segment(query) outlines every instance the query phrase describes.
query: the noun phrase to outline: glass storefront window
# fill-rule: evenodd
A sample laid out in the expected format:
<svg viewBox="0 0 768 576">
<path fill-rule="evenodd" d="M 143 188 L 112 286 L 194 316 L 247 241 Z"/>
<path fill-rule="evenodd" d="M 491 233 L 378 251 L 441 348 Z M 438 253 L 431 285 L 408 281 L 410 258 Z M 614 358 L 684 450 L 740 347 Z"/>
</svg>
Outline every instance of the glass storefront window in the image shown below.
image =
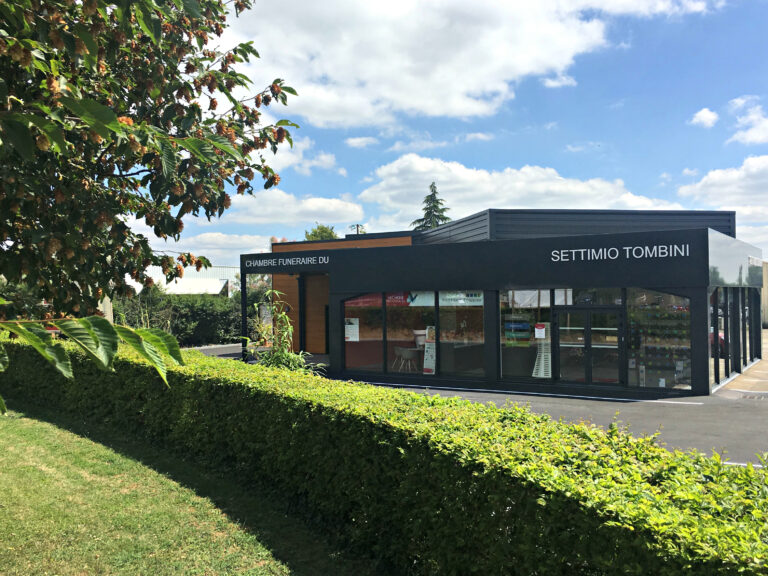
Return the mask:
<svg viewBox="0 0 768 576">
<path fill-rule="evenodd" d="M 435 374 L 435 355 L 434 351 L 435 329 L 435 292 L 425 292 L 413 291 L 386 293 L 387 361 L 388 372 Z"/>
<path fill-rule="evenodd" d="M 709 301 L 709 373 L 710 390 L 719 382 L 721 376 L 719 364 L 720 358 L 719 337 L 717 328 L 718 324 L 718 296 L 717 289 L 713 289 L 710 294 Z"/>
<path fill-rule="evenodd" d="M 623 300 L 620 288 L 574 288 L 572 297 L 574 305 L 618 306 L 623 305 Z"/>
<path fill-rule="evenodd" d="M 483 320 L 484 306 L 483 291 L 439 291 L 439 339 L 440 343 L 439 358 L 440 364 L 439 371 L 441 375 L 449 375 L 479 377 L 484 376 L 484 325 Z"/>
<path fill-rule="evenodd" d="M 630 288 L 627 292 L 627 311 L 629 320 L 628 359 L 628 385 L 641 387 L 691 389 L 691 328 L 690 303 L 688 298 L 640 288 Z"/>
<path fill-rule="evenodd" d="M 551 310 L 549 290 L 517 290 L 509 289 L 500 291 L 500 304 L 501 366 L 502 378 L 511 378 L 528 377 L 550 379 L 552 362 L 551 339 Z"/>
<path fill-rule="evenodd" d="M 347 370 L 383 372 L 383 316 L 382 293 L 370 293 L 345 301 L 344 308 L 345 366 Z"/>
</svg>

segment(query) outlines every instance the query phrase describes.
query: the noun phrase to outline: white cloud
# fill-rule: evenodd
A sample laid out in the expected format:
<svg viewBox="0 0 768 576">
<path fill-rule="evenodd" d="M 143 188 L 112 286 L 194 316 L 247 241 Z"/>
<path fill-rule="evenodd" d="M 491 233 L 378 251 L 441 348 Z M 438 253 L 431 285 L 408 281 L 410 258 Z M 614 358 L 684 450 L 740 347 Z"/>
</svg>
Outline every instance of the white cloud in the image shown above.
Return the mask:
<svg viewBox="0 0 768 576">
<path fill-rule="evenodd" d="M 574 153 L 591 152 L 598 150 L 604 145 L 600 142 L 594 141 L 589 141 L 576 144 L 569 144 L 565 146 L 566 151 Z"/>
<path fill-rule="evenodd" d="M 314 146 L 314 142 L 308 138 L 296 138 L 292 148 L 285 145 L 281 147 L 276 155 L 265 154 L 266 161 L 272 168 L 278 172 L 291 168 L 300 174 L 307 176 L 311 175 L 313 168 L 328 170 L 332 170 L 337 168 L 334 154 L 320 151 L 313 156 L 310 152 Z"/>
<path fill-rule="evenodd" d="M 714 126 L 719 119 L 719 115 L 715 112 L 705 107 L 695 113 L 689 121 L 689 124 L 710 128 Z"/>
<path fill-rule="evenodd" d="M 150 245 L 154 251 L 171 253 L 186 252 L 208 257 L 213 265 L 239 265 L 239 254 L 261 252 L 269 250 L 269 236 L 253 235 L 229 234 L 218 232 L 205 232 L 194 235 L 182 235 L 179 241 L 164 240 L 155 236 L 151 228 L 146 225 L 143 220 L 138 220 L 132 217 L 125 221 L 135 233 L 142 234 L 149 239 Z M 193 218 L 187 217 L 186 224 L 200 224 L 206 220 L 199 218 Z"/>
<path fill-rule="evenodd" d="M 266 190 L 257 190 L 252 197 L 245 195 L 232 197 L 232 207 L 221 217 L 221 223 L 273 224 L 288 224 L 297 225 L 319 221 L 331 224 L 358 221 L 363 218 L 363 209 L 359 204 L 337 198 L 311 197 L 299 198 L 278 188 L 273 188 Z"/>
<path fill-rule="evenodd" d="M 430 138 L 418 138 L 407 142 L 403 141 L 396 141 L 387 151 L 393 152 L 416 151 L 422 151 L 431 149 L 445 147 L 450 143 L 446 141 L 435 141 Z"/>
<path fill-rule="evenodd" d="M 239 266 L 239 254 L 266 252 L 270 248 L 269 236 L 232 234 L 217 232 L 206 232 L 197 235 L 181 238 L 179 242 L 161 244 L 153 243 L 153 248 L 160 251 L 166 250 L 176 252 L 191 252 L 196 255 L 207 256 L 213 265 L 220 265 Z"/>
<path fill-rule="evenodd" d="M 552 78 L 546 78 L 542 80 L 543 85 L 548 88 L 572 87 L 577 85 L 577 81 L 571 76 L 562 74 Z"/>
<path fill-rule="evenodd" d="M 747 157 L 740 167 L 714 170 L 707 173 L 699 182 L 680 187 L 678 191 L 681 196 L 694 199 L 712 206 L 750 206 L 755 205 L 768 206 L 768 196 L 765 192 L 768 188 L 768 155 Z"/>
<path fill-rule="evenodd" d="M 733 99 L 729 101 L 728 105 L 729 109 L 733 114 L 749 106 L 755 105 L 759 101 L 759 97 L 755 95 L 744 95 Z"/>
<path fill-rule="evenodd" d="M 343 168 L 339 168 L 337 171 L 338 174 L 344 177 L 346 177 L 348 176 L 348 172 L 345 168 L 341 167 Z"/>
<path fill-rule="evenodd" d="M 354 137 L 348 138 L 344 141 L 349 147 L 356 148 L 365 148 L 369 146 L 374 145 L 378 143 L 378 139 L 374 137 L 366 136 L 368 137 Z"/>
<path fill-rule="evenodd" d="M 660 186 L 664 186 L 669 183 L 672 179 L 672 175 L 667 172 L 664 172 L 660 174 L 659 178 L 660 182 Z"/>
<path fill-rule="evenodd" d="M 490 133 L 477 132 L 475 133 L 469 133 L 464 136 L 464 140 L 467 142 L 478 141 L 490 141 L 494 139 L 494 135 Z"/>
<path fill-rule="evenodd" d="M 375 173 L 378 182 L 364 190 L 358 198 L 362 201 L 377 204 L 381 214 L 369 222 L 371 231 L 407 229 L 412 221 L 420 216 L 421 197 L 427 194 L 430 182 L 435 181 L 440 195 L 445 201 L 451 217 L 457 219 L 487 208 L 583 208 L 646 209 L 680 209 L 680 205 L 662 200 L 636 195 L 628 191 L 621 180 L 610 181 L 598 178 L 584 180 L 562 177 L 555 169 L 538 166 L 525 166 L 519 169 L 509 168 L 499 171 L 492 171 L 470 168 L 459 163 L 424 157 L 416 154 L 407 154 L 377 169 Z"/>
<path fill-rule="evenodd" d="M 682 171 L 682 175 L 688 177 L 694 177 L 698 175 L 698 170 L 696 169 L 692 169 L 685 167 Z"/>
<path fill-rule="evenodd" d="M 700 13 L 717 6 L 718 0 L 541 0 L 534 2 L 516 2 L 445 0 L 438 2 L 361 2 L 353 0 L 275 2 L 244 13 L 226 33 L 221 44 L 229 45 L 238 40 L 253 40 L 262 57 L 245 67 L 243 71 L 263 85 L 278 76 L 297 89 L 301 96 L 291 99 L 289 116 L 301 115 L 319 127 L 390 126 L 409 116 L 466 118 L 491 115 L 514 96 L 514 86 L 529 77 L 546 78 L 545 85 L 572 85 L 575 81 L 568 73 L 577 57 L 610 46 L 606 30 L 616 17 L 649 17 Z"/>
<path fill-rule="evenodd" d="M 765 192 L 768 187 L 768 155 L 747 157 L 740 167 L 713 170 L 704 175 L 699 182 L 680 187 L 678 192 L 681 197 L 694 199 L 699 203 L 711 208 L 735 211 L 737 216 L 737 234 L 739 238 L 759 246 L 768 254 L 768 196 Z M 743 227 L 743 221 L 750 224 Z"/>
<path fill-rule="evenodd" d="M 732 111 L 737 114 L 737 130 L 727 142 L 739 142 L 745 144 L 759 144 L 768 143 L 768 120 L 761 105 L 757 104 L 757 98 L 752 96 L 746 96 L 734 99 L 729 104 Z"/>
</svg>

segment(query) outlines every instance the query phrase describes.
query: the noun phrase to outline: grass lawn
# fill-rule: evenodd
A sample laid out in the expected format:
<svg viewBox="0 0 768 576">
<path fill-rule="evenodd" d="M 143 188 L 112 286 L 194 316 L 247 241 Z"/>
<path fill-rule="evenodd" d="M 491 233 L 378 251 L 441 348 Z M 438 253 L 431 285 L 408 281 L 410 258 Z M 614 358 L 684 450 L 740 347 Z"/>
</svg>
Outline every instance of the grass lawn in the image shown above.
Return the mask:
<svg viewBox="0 0 768 576">
<path fill-rule="evenodd" d="M 120 452 L 46 422 L 12 412 L 0 419 L 0 575 L 94 575 L 98 574 L 165 575 L 225 574 L 278 575 L 369 574 L 369 567 L 359 566 L 334 554 L 323 541 L 299 522 L 287 517 L 268 497 L 246 493 L 225 481 L 199 474 L 191 466 L 148 452 L 153 468 L 123 454 L 132 452 L 119 445 Z M 211 500 L 220 499 L 239 509 L 247 520 L 235 521 Z M 171 473 L 194 490 L 155 470 Z M 283 561 L 277 560 L 271 551 L 276 549 Z"/>
</svg>

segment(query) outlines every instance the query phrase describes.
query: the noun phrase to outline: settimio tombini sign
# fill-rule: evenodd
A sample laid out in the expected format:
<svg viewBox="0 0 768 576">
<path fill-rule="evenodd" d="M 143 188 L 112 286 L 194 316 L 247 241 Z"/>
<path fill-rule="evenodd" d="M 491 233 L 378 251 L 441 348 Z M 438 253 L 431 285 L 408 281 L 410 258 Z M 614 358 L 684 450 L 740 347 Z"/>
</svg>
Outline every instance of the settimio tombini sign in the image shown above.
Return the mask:
<svg viewBox="0 0 768 576">
<path fill-rule="evenodd" d="M 651 245 L 592 248 L 561 249 L 551 251 L 551 262 L 616 260 L 620 259 L 631 260 L 654 258 L 667 258 L 690 257 L 690 244 L 667 244 Z"/>
</svg>

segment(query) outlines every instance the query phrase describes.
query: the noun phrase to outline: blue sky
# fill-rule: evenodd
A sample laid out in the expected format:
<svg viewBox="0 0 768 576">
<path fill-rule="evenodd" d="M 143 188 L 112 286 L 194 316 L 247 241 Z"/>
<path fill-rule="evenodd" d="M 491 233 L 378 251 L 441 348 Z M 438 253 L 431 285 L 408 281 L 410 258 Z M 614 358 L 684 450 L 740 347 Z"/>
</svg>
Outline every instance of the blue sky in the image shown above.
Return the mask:
<svg viewBox="0 0 768 576">
<path fill-rule="evenodd" d="M 284 148 L 270 161 L 283 178 L 278 189 L 236 199 L 231 210 L 218 221 L 189 221 L 179 244 L 153 242 L 157 249 L 188 250 L 209 256 L 215 264 L 236 265 L 239 253 L 267 251 L 271 235 L 299 241 L 316 220 L 346 234 L 351 224 L 362 223 L 371 232 L 406 229 L 421 213 L 421 202 L 433 180 L 455 219 L 488 208 L 736 209 L 739 237 L 768 250 L 768 82 L 768 2 L 761 0 L 593 0 L 377 2 L 292 0 L 281 3 L 261 3 L 234 22 L 221 44 L 253 39 L 262 57 L 246 69 L 258 88 L 281 76 L 300 93 L 285 106 L 271 109 L 272 119 L 289 118 L 302 126 L 293 132 L 294 149 Z"/>
</svg>

